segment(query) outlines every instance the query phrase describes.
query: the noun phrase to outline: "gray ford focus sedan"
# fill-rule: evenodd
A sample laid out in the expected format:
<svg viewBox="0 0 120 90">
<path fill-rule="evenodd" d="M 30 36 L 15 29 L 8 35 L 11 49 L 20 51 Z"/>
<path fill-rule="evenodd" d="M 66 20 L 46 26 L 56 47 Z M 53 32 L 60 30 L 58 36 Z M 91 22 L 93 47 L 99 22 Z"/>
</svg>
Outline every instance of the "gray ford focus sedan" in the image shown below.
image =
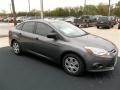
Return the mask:
<svg viewBox="0 0 120 90">
<path fill-rule="evenodd" d="M 19 24 L 9 31 L 9 42 L 12 49 L 16 55 L 19 55 L 23 53 L 24 51 L 32 53 L 43 57 L 56 63 L 61 65 L 67 73 L 73 75 L 77 76 L 79 75 L 83 75 L 85 71 L 95 72 L 99 72 L 106 71 L 114 70 L 116 63 L 117 63 L 118 51 L 117 47 L 111 42 L 107 40 L 92 34 L 88 33 L 73 25 L 63 21 L 51 20 L 30 20 Z"/>
</svg>

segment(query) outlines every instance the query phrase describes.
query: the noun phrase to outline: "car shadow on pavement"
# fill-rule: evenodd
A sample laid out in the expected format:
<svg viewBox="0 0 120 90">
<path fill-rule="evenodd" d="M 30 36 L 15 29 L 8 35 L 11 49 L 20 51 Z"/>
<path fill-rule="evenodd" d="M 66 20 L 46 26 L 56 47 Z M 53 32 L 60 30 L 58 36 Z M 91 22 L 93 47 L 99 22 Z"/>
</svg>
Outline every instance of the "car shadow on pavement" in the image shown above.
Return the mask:
<svg viewBox="0 0 120 90">
<path fill-rule="evenodd" d="M 0 57 L 3 56 L 2 59 L 6 59 L 8 58 L 6 57 L 9 56 L 8 59 L 10 57 L 11 54 L 11 58 L 12 56 L 14 60 L 14 57 L 18 58 L 20 58 L 18 57 L 23 58 L 23 62 L 25 57 L 26 58 L 29 60 L 33 60 L 31 61 L 34 62 L 38 63 L 42 65 L 46 65 L 49 69 L 49 67 L 57 68 L 55 69 L 60 70 L 62 71 L 63 70 L 61 66 L 57 64 L 52 62 L 52 61 L 46 59 L 39 56 L 33 55 L 34 54 L 24 52 L 23 55 L 19 56 L 15 55 L 12 51 L 10 47 L 2 47 L 4 48 L 0 48 Z M 120 57 L 118 57 L 118 62 L 116 67 L 114 71 L 102 72 L 86 72 L 84 76 L 82 76 L 82 78 L 95 79 L 93 78 L 97 79 L 95 78 L 100 79 L 107 78 L 111 78 L 111 75 L 113 77 L 116 73 L 120 74 L 119 68 L 120 64 Z M 70 76 L 68 75 L 67 75 L 68 77 Z M 5 58 L 4 57 L 5 55 Z"/>
<path fill-rule="evenodd" d="M 111 30 L 109 29 L 105 27 L 106 28 L 100 28 L 97 30 Z"/>
<path fill-rule="evenodd" d="M 32 58 L 33 60 L 36 60 L 37 62 L 42 62 L 44 64 L 48 65 L 48 66 L 51 66 L 57 68 L 58 70 L 63 70 L 62 66 L 59 65 L 49 60 L 39 56 L 37 56 L 30 53 L 24 53 L 23 55 L 29 58 Z M 114 71 L 107 71 L 107 72 L 85 72 L 85 75 L 81 77 L 85 77 L 85 78 L 106 78 L 107 77 L 107 78 L 110 78 L 111 77 L 111 74 L 114 74 L 114 72 L 116 72 L 116 69 Z M 120 57 L 118 57 L 118 60 L 120 60 Z M 117 63 L 117 66 L 118 66 L 118 65 L 120 62 Z M 117 68 L 117 67 L 116 67 Z"/>
<path fill-rule="evenodd" d="M 54 62 L 42 57 L 28 52 L 25 52 L 21 55 L 31 59 L 37 61 L 35 62 L 39 62 L 43 64 L 44 64 L 55 67 L 56 68 L 61 69 L 61 66 L 57 64 Z"/>
</svg>

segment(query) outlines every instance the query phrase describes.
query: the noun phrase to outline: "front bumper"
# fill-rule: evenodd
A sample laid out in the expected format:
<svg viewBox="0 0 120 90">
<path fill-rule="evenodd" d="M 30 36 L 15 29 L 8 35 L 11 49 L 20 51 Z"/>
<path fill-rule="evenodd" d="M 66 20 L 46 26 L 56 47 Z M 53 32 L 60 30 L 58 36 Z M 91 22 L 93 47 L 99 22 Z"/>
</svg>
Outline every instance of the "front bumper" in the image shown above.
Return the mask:
<svg viewBox="0 0 120 90">
<path fill-rule="evenodd" d="M 103 23 L 97 23 L 96 26 L 103 27 L 109 27 L 110 25 L 111 24 Z"/>
<path fill-rule="evenodd" d="M 116 49 L 116 52 L 112 53 L 111 51 L 111 56 L 109 57 L 106 56 L 106 57 L 95 56 L 91 58 L 92 59 L 87 62 L 87 71 L 94 72 L 100 72 L 114 70 L 115 67 L 117 62 L 118 56 L 118 52 Z"/>
<path fill-rule="evenodd" d="M 106 67 L 106 68 L 94 70 L 89 70 L 89 72 L 101 72 L 110 71 L 114 70 L 114 67 Z"/>
</svg>

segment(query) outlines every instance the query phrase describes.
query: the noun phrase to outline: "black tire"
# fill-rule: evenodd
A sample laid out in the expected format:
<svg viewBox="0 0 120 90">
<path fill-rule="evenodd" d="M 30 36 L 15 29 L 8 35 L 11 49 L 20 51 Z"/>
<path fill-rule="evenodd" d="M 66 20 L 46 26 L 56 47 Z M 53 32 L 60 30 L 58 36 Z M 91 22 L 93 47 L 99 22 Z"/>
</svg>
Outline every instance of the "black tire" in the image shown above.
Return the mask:
<svg viewBox="0 0 120 90">
<path fill-rule="evenodd" d="M 120 29 L 120 26 L 117 28 Z"/>
<path fill-rule="evenodd" d="M 107 29 L 110 29 L 111 27 L 112 26 L 108 26 Z"/>
<path fill-rule="evenodd" d="M 99 26 L 96 27 L 99 29 Z"/>
<path fill-rule="evenodd" d="M 87 22 L 85 27 L 88 28 L 89 26 L 89 24 Z"/>
<path fill-rule="evenodd" d="M 80 57 L 74 54 L 67 54 L 63 57 L 63 60 L 62 60 L 63 62 L 62 62 L 62 65 L 66 73 L 70 74 L 70 75 L 73 75 L 73 76 L 81 76 L 84 75 L 84 72 L 85 72 L 85 66 L 82 59 Z M 79 69 L 77 69 L 76 72 L 74 68 L 71 72 L 68 68 L 69 64 L 67 65 L 67 63 L 66 62 L 69 60 L 68 58 L 70 57 L 71 58 L 71 57 L 75 59 L 75 62 L 74 63 L 77 61 L 76 65 L 73 65 L 69 67 L 70 69 L 71 67 L 73 68 L 72 66 L 74 66 Z M 73 72 L 72 71 L 73 71 Z M 74 72 L 75 71 L 75 72 Z"/>
<path fill-rule="evenodd" d="M 21 55 L 22 54 L 22 50 L 20 45 L 17 41 L 13 41 L 12 46 L 13 52 L 17 55 Z M 16 46 L 16 47 L 15 48 L 15 46 Z M 16 49 L 16 50 L 15 51 L 15 49 Z M 17 49 L 18 49 L 18 50 L 17 51 Z"/>
</svg>

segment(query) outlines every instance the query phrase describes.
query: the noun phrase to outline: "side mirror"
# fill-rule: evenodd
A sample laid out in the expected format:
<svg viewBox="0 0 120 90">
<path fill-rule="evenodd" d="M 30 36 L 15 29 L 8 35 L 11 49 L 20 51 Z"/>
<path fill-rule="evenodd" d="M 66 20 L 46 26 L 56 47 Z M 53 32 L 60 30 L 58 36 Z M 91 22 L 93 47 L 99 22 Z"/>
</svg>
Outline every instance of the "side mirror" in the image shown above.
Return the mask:
<svg viewBox="0 0 120 90">
<path fill-rule="evenodd" d="M 49 33 L 47 36 L 47 38 L 57 39 L 57 34 L 55 33 Z"/>
</svg>

